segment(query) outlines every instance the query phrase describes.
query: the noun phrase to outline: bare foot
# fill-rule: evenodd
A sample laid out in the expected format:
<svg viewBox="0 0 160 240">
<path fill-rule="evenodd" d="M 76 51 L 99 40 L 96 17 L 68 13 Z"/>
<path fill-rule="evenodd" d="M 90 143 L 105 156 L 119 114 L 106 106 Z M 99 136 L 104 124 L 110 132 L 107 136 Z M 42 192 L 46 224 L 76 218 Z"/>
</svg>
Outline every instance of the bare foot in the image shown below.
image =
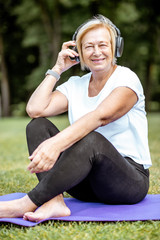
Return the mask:
<svg viewBox="0 0 160 240">
<path fill-rule="evenodd" d="M 30 199 L 28 196 L 29 195 L 27 195 L 22 198 L 14 200 L 8 201 L 4 201 L 0 202 L 0 218 L 10 218 L 23 217 L 24 213 L 28 211 L 34 211 L 37 207 Z"/>
<path fill-rule="evenodd" d="M 45 203 L 39 208 L 34 212 L 28 212 L 24 214 L 23 219 L 25 220 L 34 221 L 32 222 L 37 222 L 41 220 L 53 217 L 60 217 L 69 216 L 71 213 L 70 209 L 67 207 L 64 201 L 62 194 L 60 195 L 59 195 Z"/>
</svg>

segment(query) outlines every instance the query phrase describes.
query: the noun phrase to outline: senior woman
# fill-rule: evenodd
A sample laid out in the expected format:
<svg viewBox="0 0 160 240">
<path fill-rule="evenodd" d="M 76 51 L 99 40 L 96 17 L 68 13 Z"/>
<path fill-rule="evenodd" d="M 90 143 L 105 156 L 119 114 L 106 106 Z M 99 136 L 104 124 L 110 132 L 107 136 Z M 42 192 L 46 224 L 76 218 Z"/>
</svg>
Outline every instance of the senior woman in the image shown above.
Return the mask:
<svg viewBox="0 0 160 240">
<path fill-rule="evenodd" d="M 147 124 L 146 115 L 144 107 L 144 96 L 142 87 L 137 75 L 128 68 L 116 65 L 116 57 L 122 54 L 123 40 L 120 36 L 120 31 L 110 20 L 100 15 L 86 22 L 80 26 L 74 35 L 73 41 L 65 42 L 62 47 L 55 65 L 52 69 L 48 71 L 45 78 L 32 95 L 27 106 L 27 111 L 32 120 L 27 127 L 27 138 L 30 157 L 30 163 L 27 169 L 32 173 L 36 173 L 39 180 L 39 184 L 23 198 L 9 202 L 1 203 L 0 207 L 1 217 L 14 217 L 22 216 L 27 220 L 36 221 L 54 216 L 58 217 L 70 215 L 70 209 L 64 204 L 63 195 L 64 190 L 74 197 L 83 201 L 92 201 L 101 202 L 109 204 L 133 204 L 139 202 L 146 196 L 149 186 L 149 171 L 148 169 L 151 165 L 147 134 Z M 73 66 L 79 63 L 77 59 L 79 56 L 81 67 L 89 69 L 89 73 L 81 77 L 73 76 L 66 82 L 58 87 L 54 92 L 53 89 L 61 74 Z M 70 126 L 60 132 L 46 117 L 53 116 L 66 112 L 68 110 Z M 77 46 L 78 52 L 74 47 Z"/>
</svg>

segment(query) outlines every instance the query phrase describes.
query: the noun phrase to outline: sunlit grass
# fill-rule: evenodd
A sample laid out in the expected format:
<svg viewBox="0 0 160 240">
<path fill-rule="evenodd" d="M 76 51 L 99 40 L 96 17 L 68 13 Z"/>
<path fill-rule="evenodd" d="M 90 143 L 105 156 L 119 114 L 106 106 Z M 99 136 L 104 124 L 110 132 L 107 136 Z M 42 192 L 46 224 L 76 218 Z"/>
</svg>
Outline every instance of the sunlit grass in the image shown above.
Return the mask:
<svg viewBox="0 0 160 240">
<path fill-rule="evenodd" d="M 5 223 L 0 223 L 0 239 L 14 239 L 18 240 L 31 239 L 49 239 L 47 240 L 56 239 L 68 240 L 72 239 L 79 240 L 79 239 L 90 240 L 96 239 L 97 240 L 107 239 L 112 240 L 128 240 L 132 239 L 145 240 L 151 239 L 158 240 L 160 235 L 160 221 L 132 222 L 118 222 L 114 223 L 112 222 L 108 223 L 94 222 L 68 222 L 50 221 L 31 228 L 27 228 Z M 35 176 L 30 174 L 26 169 L 29 162 L 28 158 L 28 154 L 25 136 L 25 128 L 30 119 L 28 118 L 10 118 L 6 119 L 0 119 L 0 195 L 16 192 L 27 192 L 38 182 Z M 150 185 L 149 194 L 160 194 L 160 114 L 148 114 L 149 128 L 149 143 L 153 165 L 150 170 Z M 51 119 L 55 124 L 61 130 L 68 125 L 68 121 L 65 115 Z"/>
</svg>

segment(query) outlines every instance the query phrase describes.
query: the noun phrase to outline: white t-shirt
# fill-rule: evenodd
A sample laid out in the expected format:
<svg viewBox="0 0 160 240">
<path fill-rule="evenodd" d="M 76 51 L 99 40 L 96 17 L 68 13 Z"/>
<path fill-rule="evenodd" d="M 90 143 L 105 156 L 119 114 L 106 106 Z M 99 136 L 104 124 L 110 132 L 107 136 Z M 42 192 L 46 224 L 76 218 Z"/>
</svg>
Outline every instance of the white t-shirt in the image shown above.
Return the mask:
<svg viewBox="0 0 160 240">
<path fill-rule="evenodd" d="M 108 80 L 103 88 L 97 96 L 93 97 L 88 97 L 88 89 L 91 76 L 91 72 L 81 77 L 75 76 L 71 77 L 68 81 L 57 87 L 57 90 L 64 94 L 68 100 L 68 113 L 70 124 L 74 123 L 77 120 L 83 116 L 87 113 L 92 111 L 96 109 L 99 104 L 112 92 L 115 88 L 124 86 L 130 88 L 137 94 L 138 98 L 137 102 L 130 111 L 120 118 L 102 127 L 97 128 L 96 131 L 100 133 L 113 144 L 123 157 L 129 157 L 139 164 L 143 164 L 145 168 L 149 168 L 152 165 L 150 155 L 148 143 L 148 127 L 145 109 L 145 105 L 144 98 L 143 89 L 139 79 L 135 73 L 128 68 L 120 66 L 118 66 Z"/>
</svg>

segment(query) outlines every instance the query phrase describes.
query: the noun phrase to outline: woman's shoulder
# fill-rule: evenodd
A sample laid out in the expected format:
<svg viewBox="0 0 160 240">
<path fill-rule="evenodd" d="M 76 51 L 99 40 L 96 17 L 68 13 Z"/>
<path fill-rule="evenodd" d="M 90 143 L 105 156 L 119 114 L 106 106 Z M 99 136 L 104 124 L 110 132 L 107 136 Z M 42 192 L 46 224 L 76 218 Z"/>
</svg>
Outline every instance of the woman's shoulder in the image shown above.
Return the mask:
<svg viewBox="0 0 160 240">
<path fill-rule="evenodd" d="M 128 83 L 132 84 L 136 84 L 141 85 L 141 84 L 140 80 L 138 76 L 134 71 L 127 67 L 123 66 L 118 66 L 117 69 L 117 74 L 119 81 Z"/>
<path fill-rule="evenodd" d="M 128 67 L 119 65 L 117 67 L 118 72 L 125 75 L 129 75 L 128 74 L 133 76 L 134 77 L 138 78 L 137 74 L 132 70 Z"/>
<path fill-rule="evenodd" d="M 81 84 L 85 82 L 85 81 L 89 81 L 91 76 L 91 73 L 90 72 L 86 74 L 81 76 L 71 76 L 68 81 L 68 82 L 73 83 L 77 83 L 75 84 L 80 83 Z"/>
<path fill-rule="evenodd" d="M 81 90 L 79 89 L 84 89 L 84 86 L 88 85 L 87 84 L 87 82 L 89 82 L 91 75 L 91 73 L 88 73 L 82 76 L 74 76 L 70 77 L 67 81 L 58 86 L 56 89 L 62 92 L 67 92 L 65 91 L 70 92 L 70 91 L 72 92 L 78 89 Z"/>
</svg>

